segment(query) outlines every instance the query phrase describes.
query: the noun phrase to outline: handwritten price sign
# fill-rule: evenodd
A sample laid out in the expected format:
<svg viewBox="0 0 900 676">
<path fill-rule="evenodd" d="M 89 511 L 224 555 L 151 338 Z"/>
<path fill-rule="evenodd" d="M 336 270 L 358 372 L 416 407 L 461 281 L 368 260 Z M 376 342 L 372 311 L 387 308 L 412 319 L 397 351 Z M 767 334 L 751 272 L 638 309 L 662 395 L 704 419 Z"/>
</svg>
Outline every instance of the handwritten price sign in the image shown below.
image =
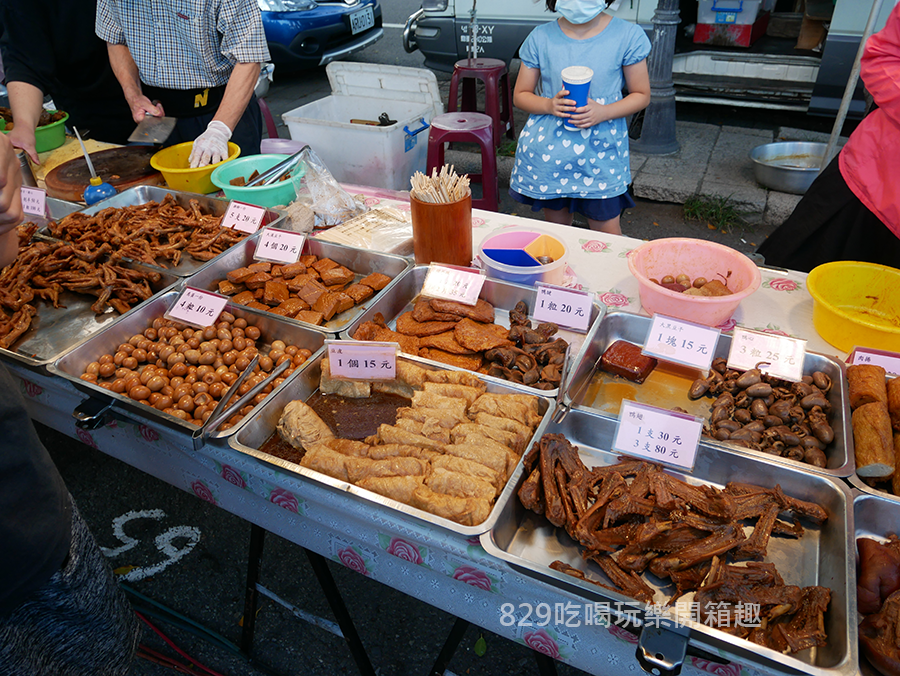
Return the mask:
<svg viewBox="0 0 900 676">
<path fill-rule="evenodd" d="M 533 315 L 534 319 L 539 322 L 549 322 L 578 331 L 585 332 L 589 327 L 591 315 L 592 296 L 588 293 L 540 283 L 536 288 L 537 293 Z"/>
<path fill-rule="evenodd" d="M 882 366 L 888 374 L 900 376 L 900 354 L 871 348 L 861 348 L 857 347 L 853 350 L 847 362 L 854 365 L 868 364 Z"/>
<path fill-rule="evenodd" d="M 462 268 L 455 268 L 436 265 L 430 265 L 421 292 L 423 296 L 459 302 L 466 305 L 475 305 L 477 301 L 485 280 L 483 272 Z"/>
<path fill-rule="evenodd" d="M 222 222 L 222 227 L 236 229 L 248 233 L 255 233 L 261 225 L 266 212 L 265 208 L 236 201 L 231 201 Z"/>
<path fill-rule="evenodd" d="M 215 324 L 216 321 L 228 302 L 228 297 L 218 294 L 190 287 L 186 287 L 174 304 L 164 316 L 167 318 L 193 325 L 201 328 Z"/>
<path fill-rule="evenodd" d="M 351 380 L 392 380 L 396 378 L 396 360 L 399 347 L 398 343 L 347 341 L 330 341 L 326 341 L 328 354 L 330 374 L 333 378 Z"/>
<path fill-rule="evenodd" d="M 297 262 L 302 252 L 306 238 L 305 234 L 271 228 L 266 228 L 260 235 L 254 255 L 254 259 L 286 264 L 292 264 Z"/>
<path fill-rule="evenodd" d="M 793 382 L 798 382 L 802 379 L 806 345 L 806 341 L 787 337 L 735 328 L 727 361 L 728 367 L 739 370 L 748 370 L 759 365 L 760 371 L 779 378 Z"/>
<path fill-rule="evenodd" d="M 717 329 L 660 315 L 654 315 L 650 331 L 642 352 L 647 355 L 697 368 L 704 371 L 709 369 L 720 333 Z"/>
<path fill-rule="evenodd" d="M 46 193 L 43 189 L 31 187 L 21 186 L 21 202 L 23 210 L 26 214 L 38 216 L 43 218 L 46 213 Z"/>
<path fill-rule="evenodd" d="M 660 463 L 675 466 L 689 471 L 693 469 L 703 424 L 700 418 L 631 401 L 624 400 L 621 409 L 612 450 Z"/>
</svg>

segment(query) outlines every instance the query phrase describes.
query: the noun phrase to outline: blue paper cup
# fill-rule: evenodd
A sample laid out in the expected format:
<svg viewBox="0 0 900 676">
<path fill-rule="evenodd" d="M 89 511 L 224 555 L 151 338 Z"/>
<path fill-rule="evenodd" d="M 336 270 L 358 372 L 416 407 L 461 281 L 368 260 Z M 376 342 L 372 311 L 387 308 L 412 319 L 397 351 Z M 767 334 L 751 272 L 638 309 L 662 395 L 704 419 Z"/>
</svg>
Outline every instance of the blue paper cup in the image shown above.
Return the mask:
<svg viewBox="0 0 900 676">
<path fill-rule="evenodd" d="M 571 66 L 562 70 L 561 74 L 563 86 L 569 93 L 567 98 L 575 101 L 577 107 L 582 107 L 586 105 L 588 100 L 591 80 L 593 76 L 593 69 L 583 66 Z M 564 125 L 567 130 L 580 131 L 581 130 L 567 121 Z"/>
</svg>

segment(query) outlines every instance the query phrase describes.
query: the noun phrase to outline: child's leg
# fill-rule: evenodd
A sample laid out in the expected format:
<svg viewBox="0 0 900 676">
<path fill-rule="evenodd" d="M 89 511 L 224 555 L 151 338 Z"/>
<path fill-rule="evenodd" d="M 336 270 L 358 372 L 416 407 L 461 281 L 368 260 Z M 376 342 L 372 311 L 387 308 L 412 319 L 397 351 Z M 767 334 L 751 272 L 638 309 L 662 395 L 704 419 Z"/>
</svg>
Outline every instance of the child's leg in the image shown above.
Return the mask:
<svg viewBox="0 0 900 676">
<path fill-rule="evenodd" d="M 621 235 L 622 231 L 620 225 L 620 216 L 613 217 L 615 218 L 602 221 L 587 218 L 591 230 L 604 232 L 610 234 Z M 545 209 L 545 215 L 548 210 Z"/>
<path fill-rule="evenodd" d="M 543 211 L 544 220 L 552 223 L 566 225 L 572 225 L 573 220 L 573 216 L 568 209 L 552 210 L 548 208 L 544 208 Z"/>
</svg>

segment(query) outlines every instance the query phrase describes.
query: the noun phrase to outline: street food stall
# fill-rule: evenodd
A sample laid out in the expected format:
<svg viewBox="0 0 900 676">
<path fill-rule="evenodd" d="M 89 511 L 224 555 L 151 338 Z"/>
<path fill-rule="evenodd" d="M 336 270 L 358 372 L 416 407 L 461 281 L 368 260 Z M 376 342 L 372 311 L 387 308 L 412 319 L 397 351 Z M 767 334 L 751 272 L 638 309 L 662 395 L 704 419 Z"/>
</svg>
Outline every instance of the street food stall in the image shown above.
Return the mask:
<svg viewBox="0 0 900 676">
<path fill-rule="evenodd" d="M 753 288 L 725 318 L 711 327 L 646 311 L 635 239 L 478 210 L 471 212 L 472 255 L 501 233 L 538 231 L 515 250 L 547 237 L 565 247 L 565 269 L 551 286 L 522 285 L 490 274 L 470 303 L 424 301 L 431 268 L 406 257 L 307 237 L 293 264 L 259 258 L 262 236 L 284 226 L 283 211 L 262 208 L 258 229 L 213 248 L 214 229 L 175 258 L 164 241 L 115 263 L 120 287 L 142 286 L 130 303 L 99 290 L 97 299 L 74 301 L 78 285 L 59 289 L 59 303 L 40 300 L 29 325 L 4 342 L 0 355 L 20 386 L 32 418 L 273 533 L 514 642 L 593 674 L 642 667 L 655 673 L 850 674 L 859 672 L 856 538 L 865 535 L 883 543 L 900 525 L 900 501 L 888 492 L 893 465 L 870 449 L 862 476 L 854 427 L 863 404 L 846 362 L 891 356 L 886 351 L 838 348 L 820 337 L 807 274 L 753 266 Z M 50 200 L 52 222 L 38 224 L 31 246 L 44 257 L 69 254 L 79 236 L 62 217 L 73 211 L 85 230 L 103 208 L 133 209 L 153 200 L 162 214 L 197 224 L 226 212 L 229 202 L 146 186 L 125 191 L 92 209 Z M 317 416 L 316 397 L 337 396 L 346 412 L 403 396 L 371 433 L 342 435 Z M 621 457 L 627 417 L 646 415 L 650 425 L 673 406 L 681 428 L 663 427 L 667 440 L 646 445 L 666 466 Z M 368 342 L 372 349 L 393 343 L 394 377 L 341 375 L 340 346 Z M 538 306 L 553 289 L 576 296 L 587 316 L 578 327 L 533 320 Z M 410 212 L 408 193 L 347 185 L 371 207 Z M 214 296 L 223 300 L 208 324 L 178 323 L 193 291 L 197 307 Z M 678 335 L 704 346 L 705 369 L 677 350 Z M 774 362 L 793 372 L 798 391 L 782 376 L 773 388 L 759 370 Z M 764 351 L 740 371 L 726 365 L 755 339 Z M 782 424 L 780 409 L 792 410 L 803 433 Z M 800 350 L 796 362 L 771 354 L 773 346 Z M 639 347 L 616 368 L 614 354 L 623 344 Z M 728 264 L 723 285 L 736 284 L 737 265 Z M 688 452 L 679 446 L 693 429 L 698 440 Z M 651 338 L 662 326 L 673 340 Z M 677 450 L 693 459 L 676 463 Z"/>
</svg>

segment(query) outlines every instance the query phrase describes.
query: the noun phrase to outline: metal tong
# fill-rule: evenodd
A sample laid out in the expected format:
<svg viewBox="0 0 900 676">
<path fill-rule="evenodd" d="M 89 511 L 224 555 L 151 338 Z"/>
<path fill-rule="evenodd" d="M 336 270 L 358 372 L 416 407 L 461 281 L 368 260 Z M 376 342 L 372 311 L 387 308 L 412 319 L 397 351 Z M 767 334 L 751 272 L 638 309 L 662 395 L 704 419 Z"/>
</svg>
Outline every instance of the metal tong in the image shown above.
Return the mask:
<svg viewBox="0 0 900 676">
<path fill-rule="evenodd" d="M 281 177 L 293 169 L 300 159 L 300 155 L 311 146 L 307 144 L 300 150 L 290 156 L 270 169 L 262 173 L 252 180 L 247 182 L 244 187 L 264 186 L 269 185 L 281 179 Z"/>
<path fill-rule="evenodd" d="M 256 385 L 243 395 L 232 405 L 227 404 L 237 392 L 248 376 L 253 372 L 259 361 L 259 354 L 257 354 L 246 368 L 223 396 L 203 425 L 195 430 L 192 434 L 194 450 L 199 450 L 205 443 L 210 433 L 231 416 L 235 411 L 239 410 L 251 400 L 286 369 L 290 363 L 290 360 L 285 360 L 279 365 L 262 381 Z"/>
</svg>

